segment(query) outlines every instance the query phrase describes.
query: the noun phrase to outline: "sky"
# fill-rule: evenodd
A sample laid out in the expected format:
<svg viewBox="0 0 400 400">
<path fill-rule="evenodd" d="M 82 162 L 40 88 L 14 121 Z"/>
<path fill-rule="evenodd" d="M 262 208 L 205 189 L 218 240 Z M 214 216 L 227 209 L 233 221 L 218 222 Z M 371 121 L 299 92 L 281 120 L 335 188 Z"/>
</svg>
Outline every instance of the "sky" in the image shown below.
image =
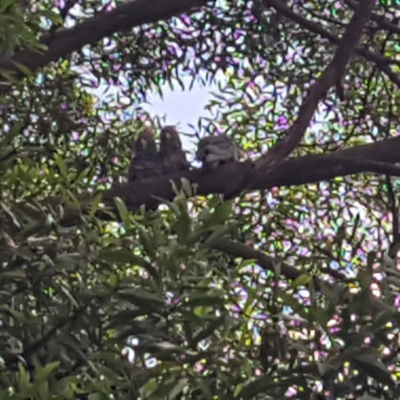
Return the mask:
<svg viewBox="0 0 400 400">
<path fill-rule="evenodd" d="M 208 115 L 208 111 L 204 109 L 211 97 L 210 93 L 215 88 L 212 86 L 202 87 L 195 83 L 191 91 L 178 89 L 172 91 L 168 85 L 163 90 L 163 99 L 156 92 L 148 97 L 148 103 L 142 107 L 153 115 L 165 118 L 166 125 L 172 125 L 177 126 L 179 131 L 184 132 L 188 132 L 192 131 L 188 126 L 189 124 L 196 126 L 198 119 L 202 116 Z M 181 135 L 183 148 L 188 151 L 193 151 L 194 145 L 187 136 Z"/>
<path fill-rule="evenodd" d="M 179 125 L 183 130 L 187 130 L 188 123 L 195 125 L 199 117 L 203 116 L 207 113 L 204 109 L 210 98 L 210 92 L 213 87 L 202 87 L 194 85 L 193 89 L 189 91 L 176 90 L 172 91 L 168 86 L 163 91 L 163 99 L 161 99 L 159 95 L 155 94 L 150 95 L 148 99 L 149 103 L 142 108 L 161 117 L 165 115 L 167 125 Z"/>
<path fill-rule="evenodd" d="M 212 85 L 205 87 L 201 87 L 198 83 L 194 83 L 192 90 L 182 90 L 177 88 L 172 91 L 167 83 L 163 89 L 163 99 L 156 93 L 147 96 L 148 102 L 141 107 L 153 116 L 164 117 L 166 125 L 175 125 L 180 132 L 190 132 L 193 130 L 188 128 L 188 124 L 197 125 L 198 119 L 202 116 L 207 116 L 209 111 L 203 110 L 211 97 L 210 92 L 214 90 L 216 86 Z M 103 96 L 106 91 L 110 94 L 117 96 L 119 91 L 117 87 L 111 87 L 101 84 L 100 86 L 88 91 L 95 95 L 102 101 L 107 102 L 107 99 Z M 184 149 L 192 151 L 194 147 L 188 137 L 182 135 L 181 137 Z M 81 17 L 84 15 L 78 3 L 69 12 L 76 17 Z M 189 87 L 192 79 L 190 76 L 184 76 L 180 78 L 186 87 Z M 66 19 L 66 27 L 74 26 L 75 19 Z M 84 74 L 88 73 L 88 78 L 92 77 L 94 79 L 89 71 L 82 71 L 80 66 L 77 70 Z M 218 79 L 224 79 L 224 75 L 221 73 Z"/>
</svg>

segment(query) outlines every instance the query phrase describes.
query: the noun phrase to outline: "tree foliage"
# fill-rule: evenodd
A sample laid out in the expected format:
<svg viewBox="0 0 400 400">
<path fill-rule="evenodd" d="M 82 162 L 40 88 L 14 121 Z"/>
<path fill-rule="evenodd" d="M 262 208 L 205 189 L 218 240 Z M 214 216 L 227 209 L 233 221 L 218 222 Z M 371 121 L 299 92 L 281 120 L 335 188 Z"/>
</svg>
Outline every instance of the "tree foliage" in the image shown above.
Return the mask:
<svg viewBox="0 0 400 400">
<path fill-rule="evenodd" d="M 48 1 L 8 0 L 0 2 L 0 117 L 1 127 L 0 168 L 2 172 L 0 210 L 0 399 L 349 399 L 368 398 L 391 399 L 399 397 L 399 274 L 396 257 L 400 237 L 398 214 L 400 143 L 400 62 L 398 1 L 325 1 L 283 2 L 276 0 L 147 0 L 103 2 L 82 0 Z M 148 114 L 142 106 L 151 92 L 162 95 L 166 87 L 190 89 L 194 84 L 215 87 L 207 108 L 208 113 L 192 124 L 192 137 L 223 132 L 234 138 L 248 153 L 251 159 L 209 172 L 198 169 L 142 182 L 125 183 L 130 159 L 130 146 L 147 119 L 162 125 L 161 117 Z"/>
</svg>

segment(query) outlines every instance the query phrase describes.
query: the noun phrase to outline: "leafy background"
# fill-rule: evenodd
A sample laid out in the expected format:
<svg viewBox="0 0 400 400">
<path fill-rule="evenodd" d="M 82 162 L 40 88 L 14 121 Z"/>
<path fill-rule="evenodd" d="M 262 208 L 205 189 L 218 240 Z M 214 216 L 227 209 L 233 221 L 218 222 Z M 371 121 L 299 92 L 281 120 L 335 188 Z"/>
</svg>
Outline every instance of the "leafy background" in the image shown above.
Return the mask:
<svg viewBox="0 0 400 400">
<path fill-rule="evenodd" d="M 1 185 L 0 360 L 0 399 L 181 399 L 282 398 L 315 399 L 396 398 L 399 363 L 398 268 L 387 250 L 396 245 L 398 184 L 395 178 L 366 174 L 353 175 L 322 182 L 249 193 L 231 202 L 222 202 L 218 196 L 198 197 L 187 182 L 174 200 L 156 210 L 131 213 L 120 200 L 112 222 L 97 217 L 98 197 L 88 213 L 81 205 L 80 196 L 124 182 L 130 160 L 130 144 L 149 117 L 162 124 L 161 116 L 149 114 L 144 102 L 154 93 L 162 95 L 166 88 L 190 90 L 193 85 L 214 87 L 205 115 L 192 123 L 188 138 L 195 146 L 196 136 L 226 131 L 254 158 L 275 144 L 293 122 L 305 93 L 329 62 L 356 3 L 352 1 L 295 2 L 226 0 L 207 5 L 197 12 L 138 27 L 103 38 L 96 45 L 86 46 L 19 82 L 3 70 L 2 75 L 11 85 L 1 94 Z M 378 2 L 373 12 L 391 24 L 370 23 L 343 82 L 347 99 L 341 102 L 332 90 L 321 104 L 295 156 L 322 153 L 394 137 L 400 129 L 399 56 L 398 2 Z M 39 35 L 73 26 L 99 13 L 118 7 L 123 2 L 81 1 L 4 1 L 0 5 L 0 51 L 4 59 L 25 48 L 40 48 Z M 281 272 L 294 266 L 298 277 L 290 280 Z M 392 75 L 382 65 L 382 60 L 390 60 Z M 238 256 L 245 246 L 250 256 Z"/>
</svg>

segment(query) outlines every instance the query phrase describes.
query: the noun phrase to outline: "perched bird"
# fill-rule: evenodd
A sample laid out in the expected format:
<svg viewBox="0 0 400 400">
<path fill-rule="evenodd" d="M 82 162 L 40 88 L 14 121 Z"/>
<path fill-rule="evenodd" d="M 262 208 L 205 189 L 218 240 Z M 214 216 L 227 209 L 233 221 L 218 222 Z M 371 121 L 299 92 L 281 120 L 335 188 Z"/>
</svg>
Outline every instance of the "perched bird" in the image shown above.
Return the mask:
<svg viewBox="0 0 400 400">
<path fill-rule="evenodd" d="M 134 143 L 133 156 L 129 170 L 128 181 L 138 180 L 148 178 L 159 175 L 162 175 L 162 165 L 160 157 L 158 153 L 153 133 L 151 128 L 145 128 L 140 134 L 138 138 Z"/>
<path fill-rule="evenodd" d="M 224 163 L 234 161 L 240 161 L 245 155 L 244 151 L 231 139 L 225 135 L 222 134 L 217 136 L 208 136 L 201 139 L 198 144 L 198 148 L 196 152 L 196 158 L 202 162 L 203 167 L 215 168 Z"/>
<path fill-rule="evenodd" d="M 171 126 L 166 126 L 162 128 L 160 138 L 160 150 L 159 154 L 162 161 L 163 173 L 168 174 L 174 172 L 184 171 L 189 169 L 190 165 L 186 158 L 185 152 L 182 149 L 182 144 L 178 133 L 175 127 Z"/>
</svg>

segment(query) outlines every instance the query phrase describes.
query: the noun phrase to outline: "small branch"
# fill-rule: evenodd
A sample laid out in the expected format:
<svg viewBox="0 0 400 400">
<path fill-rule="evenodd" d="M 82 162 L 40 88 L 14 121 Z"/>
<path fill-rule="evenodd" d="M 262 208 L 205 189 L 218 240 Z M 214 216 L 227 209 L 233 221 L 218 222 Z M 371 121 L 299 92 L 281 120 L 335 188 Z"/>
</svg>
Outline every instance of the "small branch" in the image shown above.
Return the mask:
<svg viewBox="0 0 400 400">
<path fill-rule="evenodd" d="M 300 143 L 320 101 L 324 99 L 330 88 L 340 83 L 346 67 L 350 60 L 357 45 L 361 38 L 364 27 L 368 20 L 376 0 L 364 0 L 359 6 L 351 19 L 332 60 L 325 70 L 322 75 L 313 85 L 300 107 L 297 118 L 285 137 L 281 140 L 265 155 L 260 158 L 256 163 L 257 169 L 268 170 L 271 166 L 280 162 L 288 156 Z M 268 3 L 275 3 L 277 0 L 264 0 Z"/>
<path fill-rule="evenodd" d="M 392 217 L 392 241 L 391 245 L 389 249 L 389 254 L 394 258 L 396 255 L 398 246 L 400 242 L 399 214 L 399 210 L 398 203 L 396 197 L 390 177 L 390 176 L 386 175 L 386 183 L 388 187 L 388 198 L 389 202 L 388 206 Z"/>
<path fill-rule="evenodd" d="M 65 7 L 59 7 L 59 15 L 61 19 L 62 22 L 64 23 L 68 15 L 70 10 L 74 7 L 77 2 L 77 0 L 66 0 L 64 6 Z M 53 36 L 58 28 L 62 28 L 60 23 L 53 23 L 49 30 L 49 36 Z"/>
<path fill-rule="evenodd" d="M 390 22 L 383 16 L 378 15 L 374 13 L 371 13 L 371 15 L 370 19 L 378 24 L 381 29 L 391 32 L 391 33 L 400 34 L 400 26 Z M 354 10 L 358 7 L 358 2 L 353 0 L 345 0 L 345 2 L 348 6 Z M 398 18 L 397 23 L 400 22 Z"/>
<path fill-rule="evenodd" d="M 340 44 L 340 39 L 328 31 L 327 31 L 318 23 L 311 21 L 292 11 L 285 3 L 278 0 L 264 0 L 265 4 L 273 7 L 281 14 L 297 23 L 311 32 L 315 33 L 335 44 Z M 390 63 L 395 63 L 399 62 L 369 51 L 362 47 L 359 46 L 354 49 L 354 53 L 358 54 L 367 60 L 375 63 L 378 69 L 385 73 L 391 81 L 400 87 L 400 76 L 394 72 L 390 67 Z"/>
<path fill-rule="evenodd" d="M 266 270 L 271 271 L 275 270 L 274 266 L 276 261 L 262 252 L 238 242 L 223 238 L 217 241 L 212 247 L 217 250 L 229 255 L 247 260 L 254 259 L 257 263 L 259 265 Z M 302 270 L 288 265 L 288 264 L 280 262 L 280 270 L 282 275 L 289 280 L 294 280 L 300 276 L 303 272 Z M 332 271 L 332 276 L 337 279 L 341 279 L 344 283 L 347 279 L 346 276 L 337 271 Z M 319 280 L 315 277 L 314 283 L 319 290 Z M 325 273 L 330 274 L 330 270 Z"/>
<path fill-rule="evenodd" d="M 237 242 L 227 239 L 220 239 L 213 247 L 214 249 L 235 257 L 241 258 L 245 260 L 254 259 L 258 265 L 267 270 L 274 271 L 274 266 L 275 260 L 261 252 Z M 288 280 L 294 280 L 304 272 L 301 270 L 281 262 L 280 267 L 281 274 Z M 370 300 L 372 308 L 379 311 L 385 310 L 389 307 L 381 299 L 377 298 L 371 293 Z M 322 271 L 340 282 L 345 283 L 349 281 L 341 272 L 333 270 Z M 313 282 L 315 289 L 319 292 L 322 280 L 317 277 L 314 277 Z M 326 286 L 331 287 L 333 291 L 335 287 L 335 283 L 331 283 L 324 281 Z"/>
<path fill-rule="evenodd" d="M 61 329 L 65 328 L 69 324 L 73 322 L 87 309 L 87 305 L 85 305 L 74 311 L 72 315 L 65 317 L 61 319 L 42 336 L 41 338 L 30 344 L 25 348 L 23 350 L 20 357 L 26 360 L 47 344 L 57 333 Z M 21 360 L 16 354 L 9 353 L 4 356 L 5 365 L 9 366 Z"/>
</svg>

